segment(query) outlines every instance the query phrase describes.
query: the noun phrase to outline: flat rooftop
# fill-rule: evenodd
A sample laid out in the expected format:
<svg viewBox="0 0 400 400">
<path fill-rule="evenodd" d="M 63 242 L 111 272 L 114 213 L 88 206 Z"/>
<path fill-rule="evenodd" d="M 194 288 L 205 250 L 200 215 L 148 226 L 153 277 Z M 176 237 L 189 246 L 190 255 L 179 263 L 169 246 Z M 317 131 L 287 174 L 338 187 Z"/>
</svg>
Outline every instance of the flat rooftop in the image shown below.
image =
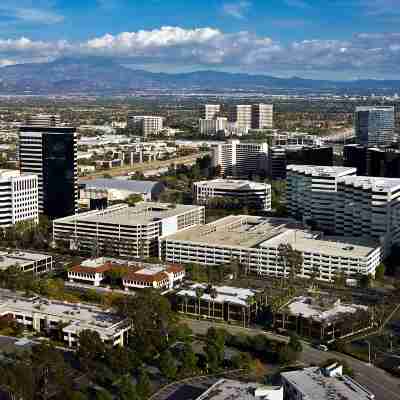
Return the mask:
<svg viewBox="0 0 400 400">
<path fill-rule="evenodd" d="M 359 258 L 367 256 L 379 247 L 378 243 L 366 239 L 349 237 L 333 236 L 325 236 L 323 240 L 319 238 L 319 233 L 306 230 L 301 224 L 291 219 L 281 218 L 266 218 L 253 216 L 241 215 L 239 216 L 229 216 L 206 225 L 198 225 L 164 237 L 165 240 L 182 241 L 224 247 L 230 247 L 253 248 L 257 247 L 276 248 L 283 243 L 290 243 L 296 249 L 303 252 L 314 252 L 328 255 Z"/>
<path fill-rule="evenodd" d="M 254 297 L 257 291 L 249 289 L 226 286 L 213 286 L 217 293 L 217 297 L 213 299 L 210 294 L 206 293 L 207 285 L 203 284 L 192 284 L 189 288 L 180 290 L 177 294 L 177 296 L 183 296 L 187 295 L 190 297 L 196 297 L 196 289 L 201 288 L 204 292 L 202 296 L 202 300 L 212 301 L 218 303 L 229 303 L 238 305 L 243 306 L 247 306 L 246 299 Z"/>
<path fill-rule="evenodd" d="M 398 178 L 371 177 L 358 176 L 346 176 L 348 177 L 343 177 L 338 180 L 338 183 L 343 183 L 347 185 L 351 185 L 356 188 L 361 188 L 367 190 L 371 190 L 374 192 L 390 192 L 400 188 L 400 179 Z"/>
<path fill-rule="evenodd" d="M 336 166 L 326 166 L 304 165 L 295 165 L 291 164 L 287 166 L 287 170 L 290 171 L 296 172 L 307 175 L 319 177 L 337 177 L 349 175 L 356 175 L 356 168 Z"/>
<path fill-rule="evenodd" d="M 80 180 L 79 184 L 85 186 L 85 189 L 89 189 L 104 190 L 113 189 L 127 191 L 135 193 L 147 193 L 151 192 L 158 182 L 150 181 L 122 180 L 114 179 L 101 179 L 85 180 Z"/>
<path fill-rule="evenodd" d="M 284 379 L 301 391 L 307 400 L 370 400 L 374 398 L 374 395 L 361 385 L 359 384 L 349 377 L 345 376 L 337 377 L 325 377 L 321 372 L 320 367 L 310 367 L 303 370 L 285 372 L 281 374 Z"/>
<path fill-rule="evenodd" d="M 368 307 L 360 305 L 350 304 L 342 304 L 339 299 L 334 299 L 330 304 L 329 299 L 324 299 L 320 302 L 312 297 L 301 296 L 294 299 L 287 306 L 291 315 L 300 315 L 304 318 L 310 318 L 320 322 L 325 321 L 329 322 L 338 319 L 341 315 L 348 314 L 353 314 L 361 310 L 367 311 Z"/>
<path fill-rule="evenodd" d="M 266 400 L 270 399 L 283 398 L 283 388 L 278 386 L 271 386 L 261 385 L 257 383 L 249 382 L 251 383 L 237 381 L 228 379 L 221 379 L 195 400 L 231 400 L 235 399 L 246 400 L 258 399 L 260 400 L 264 399 Z"/>
<path fill-rule="evenodd" d="M 0 270 L 5 270 L 12 266 L 17 264 L 22 267 L 31 264 L 31 263 L 48 259 L 48 258 L 52 256 L 37 253 L 25 252 L 27 251 L 20 252 L 16 251 L 14 252 L 10 252 L 0 251 Z"/>
<path fill-rule="evenodd" d="M 0 292 L 0 315 L 4 315 L 11 312 L 16 313 L 41 314 L 46 316 L 51 320 L 57 320 L 69 323 L 65 330 L 75 333 L 87 329 L 97 331 L 102 337 L 115 334 L 121 325 L 122 321 L 119 317 L 112 313 L 93 306 L 56 301 L 38 297 L 24 297 L 13 292 L 1 289 Z"/>
<path fill-rule="evenodd" d="M 214 179 L 216 180 L 204 181 L 194 183 L 199 186 L 202 186 L 215 189 L 230 190 L 234 190 L 238 191 L 243 190 L 265 190 L 266 187 L 271 185 L 245 180 L 241 180 L 221 179 Z"/>
<path fill-rule="evenodd" d="M 125 204 L 121 204 L 109 207 L 103 210 L 97 210 L 62 218 L 55 220 L 55 223 L 72 224 L 76 222 L 87 222 L 103 224 L 108 224 L 129 226 L 133 226 L 151 223 L 157 221 L 167 218 L 174 217 L 187 212 L 198 210 L 204 208 L 201 206 L 174 204 L 148 202 L 139 202 L 133 208 Z"/>
</svg>

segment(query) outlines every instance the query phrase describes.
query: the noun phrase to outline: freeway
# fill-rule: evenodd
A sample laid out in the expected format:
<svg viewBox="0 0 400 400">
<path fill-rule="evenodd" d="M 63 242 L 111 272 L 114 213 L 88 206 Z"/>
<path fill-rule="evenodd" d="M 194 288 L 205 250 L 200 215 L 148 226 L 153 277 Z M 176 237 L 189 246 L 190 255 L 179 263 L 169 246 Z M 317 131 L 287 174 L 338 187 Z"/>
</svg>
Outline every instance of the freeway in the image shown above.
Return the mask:
<svg viewBox="0 0 400 400">
<path fill-rule="evenodd" d="M 341 353 L 331 351 L 325 352 L 315 349 L 307 343 L 303 341 L 303 350 L 300 361 L 309 365 L 317 365 L 332 358 L 344 359 L 354 371 L 354 376 L 357 381 L 365 386 L 374 394 L 376 400 L 400 400 L 400 379 L 396 378 L 379 368 Z M 186 323 L 192 330 L 196 334 L 205 334 L 210 326 L 225 328 L 229 332 L 235 334 L 242 334 L 254 336 L 260 334 L 264 335 L 273 340 L 282 341 L 288 341 L 287 337 L 258 329 L 246 328 L 220 323 L 216 323 L 200 320 L 182 319 L 182 322 Z"/>
<path fill-rule="evenodd" d="M 197 153 L 189 155 L 166 160 L 162 160 L 150 161 L 136 164 L 132 166 L 124 166 L 126 167 L 108 169 L 94 172 L 81 178 L 81 180 L 88 180 L 97 178 L 102 177 L 106 174 L 112 176 L 116 176 L 127 175 L 134 172 L 143 173 L 150 170 L 156 170 L 170 166 L 172 164 L 193 164 L 197 158 L 202 157 L 208 154 L 206 151 L 202 153 Z"/>
</svg>

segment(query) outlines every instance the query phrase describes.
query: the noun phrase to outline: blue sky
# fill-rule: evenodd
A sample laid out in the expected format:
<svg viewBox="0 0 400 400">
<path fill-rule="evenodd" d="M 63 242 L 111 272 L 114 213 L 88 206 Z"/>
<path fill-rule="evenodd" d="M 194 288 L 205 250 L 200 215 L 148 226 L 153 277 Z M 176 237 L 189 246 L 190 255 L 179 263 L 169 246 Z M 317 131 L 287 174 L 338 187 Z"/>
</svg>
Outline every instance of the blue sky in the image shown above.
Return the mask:
<svg viewBox="0 0 400 400">
<path fill-rule="evenodd" d="M 158 71 L 182 71 L 202 69 L 212 69 L 289 76 L 294 75 L 311 78 L 353 79 L 358 78 L 400 78 L 400 0 L 156 0 L 0 0 L 0 65 L 51 60 L 63 56 L 95 55 L 109 57 L 127 65 Z"/>
</svg>

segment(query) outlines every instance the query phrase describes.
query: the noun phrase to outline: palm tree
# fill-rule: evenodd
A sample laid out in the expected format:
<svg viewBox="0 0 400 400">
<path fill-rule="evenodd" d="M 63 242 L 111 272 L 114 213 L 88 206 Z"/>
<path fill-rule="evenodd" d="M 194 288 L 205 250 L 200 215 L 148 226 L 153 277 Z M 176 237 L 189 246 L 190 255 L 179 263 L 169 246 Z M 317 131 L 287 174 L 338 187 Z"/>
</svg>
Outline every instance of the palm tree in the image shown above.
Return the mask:
<svg viewBox="0 0 400 400">
<path fill-rule="evenodd" d="M 189 295 L 186 293 L 184 296 L 185 312 L 187 315 L 188 309 Z"/>
<path fill-rule="evenodd" d="M 198 286 L 197 288 L 196 286 L 195 292 L 198 303 L 198 313 L 200 319 L 201 311 L 201 299 L 204 293 L 204 289 L 202 287 Z"/>
<path fill-rule="evenodd" d="M 218 296 L 218 293 L 216 289 L 215 288 L 211 288 L 209 294 L 212 300 L 213 316 L 214 319 L 215 317 L 215 300 Z"/>
</svg>

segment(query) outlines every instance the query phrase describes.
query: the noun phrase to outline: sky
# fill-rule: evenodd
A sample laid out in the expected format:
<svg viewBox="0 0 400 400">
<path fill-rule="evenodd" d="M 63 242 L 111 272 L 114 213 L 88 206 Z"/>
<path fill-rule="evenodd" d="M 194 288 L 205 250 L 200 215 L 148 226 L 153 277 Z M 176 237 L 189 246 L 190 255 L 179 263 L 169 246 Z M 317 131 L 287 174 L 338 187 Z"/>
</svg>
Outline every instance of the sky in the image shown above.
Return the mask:
<svg viewBox="0 0 400 400">
<path fill-rule="evenodd" d="M 272 75 L 282 77 L 295 76 L 317 79 L 400 79 L 400 0 L 0 0 L 0 66 L 31 62 L 43 62 L 65 57 L 99 56 L 109 58 L 126 65 L 151 71 L 180 72 L 199 70 L 214 70 Z"/>
</svg>

